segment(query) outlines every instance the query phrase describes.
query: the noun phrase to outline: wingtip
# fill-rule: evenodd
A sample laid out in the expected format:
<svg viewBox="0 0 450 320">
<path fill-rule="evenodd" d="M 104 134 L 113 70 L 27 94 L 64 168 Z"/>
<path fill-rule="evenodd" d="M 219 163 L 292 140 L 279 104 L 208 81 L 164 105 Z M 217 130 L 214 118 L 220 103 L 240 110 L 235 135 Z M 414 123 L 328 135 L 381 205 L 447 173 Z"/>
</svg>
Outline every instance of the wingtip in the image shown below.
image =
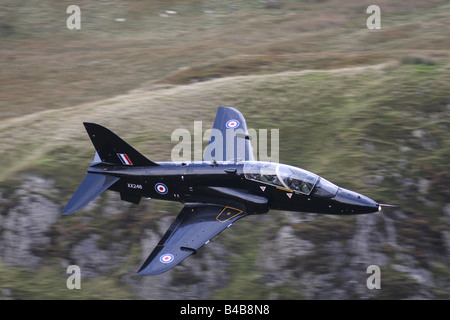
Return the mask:
<svg viewBox="0 0 450 320">
<path fill-rule="evenodd" d="M 62 209 L 61 214 L 64 215 L 69 215 L 77 211 L 75 210 L 74 210 L 68 205 L 67 205 Z"/>
<path fill-rule="evenodd" d="M 145 268 L 145 262 L 139 269 L 137 272 L 137 274 L 143 275 L 144 273 L 143 272 Z"/>
<path fill-rule="evenodd" d="M 146 275 L 143 271 L 139 270 L 140 271 L 136 272 L 136 274 L 141 275 Z"/>
<path fill-rule="evenodd" d="M 146 269 L 148 268 L 143 266 L 138 270 L 137 274 L 139 275 L 146 276 L 154 276 L 165 272 L 167 270 L 165 270 L 158 272 L 152 272 Z"/>
</svg>

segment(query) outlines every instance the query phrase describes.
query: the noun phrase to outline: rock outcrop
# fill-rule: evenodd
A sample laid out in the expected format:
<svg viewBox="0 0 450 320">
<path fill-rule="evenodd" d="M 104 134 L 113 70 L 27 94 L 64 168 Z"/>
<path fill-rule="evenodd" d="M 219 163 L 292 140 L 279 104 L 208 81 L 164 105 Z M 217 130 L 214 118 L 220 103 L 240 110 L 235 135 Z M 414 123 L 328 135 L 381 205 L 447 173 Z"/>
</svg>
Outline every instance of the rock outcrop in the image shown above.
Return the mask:
<svg viewBox="0 0 450 320">
<path fill-rule="evenodd" d="M 251 230 L 251 224 L 260 223 L 249 247 L 254 258 L 240 256 L 238 247 L 228 244 L 219 236 L 171 271 L 154 277 L 139 276 L 135 273 L 175 218 L 175 214 L 151 215 L 159 209 L 147 205 L 135 206 L 120 201 L 115 193 L 107 192 L 68 222 L 66 216 L 60 216 L 59 192 L 53 180 L 34 175 L 25 177 L 15 188 L 0 189 L 0 262 L 8 268 L 20 267 L 35 270 L 57 261 L 62 273 L 70 263 L 80 266 L 83 281 L 99 277 L 114 277 L 120 286 L 126 287 L 131 296 L 141 299 L 206 299 L 216 297 L 234 281 L 247 281 L 266 293 L 265 298 L 343 299 L 392 298 L 407 298 L 428 299 L 449 297 L 450 281 L 445 267 L 450 261 L 450 203 L 442 207 L 442 216 L 433 221 L 423 221 L 424 216 L 417 213 L 407 213 L 397 209 L 378 214 L 340 217 L 288 212 L 269 213 L 261 218 L 249 217 L 238 222 L 246 230 Z M 368 266 L 377 265 L 381 273 L 381 289 L 369 289 L 366 282 L 370 275 Z M 233 226 L 225 238 L 241 243 L 239 228 Z M 15 288 L 6 287 L 1 289 L 5 298 L 14 298 Z M 62 254 L 54 248 L 58 243 L 64 249 Z"/>
</svg>

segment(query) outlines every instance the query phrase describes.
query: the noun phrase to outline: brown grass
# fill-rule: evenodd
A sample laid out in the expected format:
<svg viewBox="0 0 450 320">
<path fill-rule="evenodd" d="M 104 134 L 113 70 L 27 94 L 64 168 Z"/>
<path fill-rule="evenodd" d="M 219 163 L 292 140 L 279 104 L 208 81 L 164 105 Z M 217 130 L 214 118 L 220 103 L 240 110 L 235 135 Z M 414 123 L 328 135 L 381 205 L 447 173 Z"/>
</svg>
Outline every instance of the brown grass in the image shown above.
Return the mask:
<svg viewBox="0 0 450 320">
<path fill-rule="evenodd" d="M 7 119 L 44 110 L 64 108 L 108 98 L 138 88 L 150 90 L 162 83 L 182 84 L 229 76 L 279 72 L 293 70 L 338 68 L 398 60 L 407 55 L 445 58 L 449 56 L 450 41 L 447 33 L 449 9 L 444 1 L 394 3 L 385 0 L 378 3 L 382 10 L 382 30 L 366 30 L 365 23 L 368 16 L 364 11 L 370 3 L 355 1 L 310 1 L 304 2 L 282 1 L 270 3 L 242 2 L 232 5 L 216 1 L 206 3 L 202 1 L 152 1 L 134 0 L 119 5 L 113 1 L 105 2 L 103 6 L 87 1 L 81 1 L 83 29 L 73 33 L 65 28 L 65 10 L 69 2 L 55 2 L 44 1 L 29 3 L 21 8 L 15 1 L 4 1 L 1 15 L 0 32 L 3 36 L 0 48 L 0 118 Z M 177 11 L 176 15 L 160 17 L 167 10 Z M 116 22 L 115 18 L 127 18 L 125 23 Z M 208 9 L 214 10 L 212 14 L 203 13 Z"/>
</svg>

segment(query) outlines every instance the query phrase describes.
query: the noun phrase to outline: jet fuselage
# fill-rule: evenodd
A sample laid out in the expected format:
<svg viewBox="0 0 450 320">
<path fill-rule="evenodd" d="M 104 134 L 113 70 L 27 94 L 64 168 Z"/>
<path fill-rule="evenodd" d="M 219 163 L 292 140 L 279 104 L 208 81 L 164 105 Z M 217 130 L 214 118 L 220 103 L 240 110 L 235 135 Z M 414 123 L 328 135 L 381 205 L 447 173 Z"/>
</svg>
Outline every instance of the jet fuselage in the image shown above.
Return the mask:
<svg viewBox="0 0 450 320">
<path fill-rule="evenodd" d="M 91 165 L 87 173 L 96 173 L 120 178 L 120 180 L 108 189 L 121 193 L 122 200 L 139 203 L 141 197 L 188 203 L 206 203 L 226 205 L 240 210 L 244 210 L 249 214 L 258 214 L 265 213 L 271 209 L 278 210 L 331 214 L 339 215 L 373 213 L 379 211 L 379 206 L 374 200 L 352 191 L 337 186 L 323 178 L 303 170 L 313 176 L 308 190 L 302 193 L 301 189 L 295 190 L 287 185 L 280 182 L 291 178 L 274 171 L 271 176 L 269 171 L 267 176 L 279 182 L 257 180 L 245 170 L 249 163 L 258 165 L 265 162 L 221 163 L 211 162 L 194 162 L 188 163 L 158 162 L 158 166 L 145 167 L 108 165 L 104 163 Z M 270 163 L 275 168 L 284 165 Z"/>
</svg>

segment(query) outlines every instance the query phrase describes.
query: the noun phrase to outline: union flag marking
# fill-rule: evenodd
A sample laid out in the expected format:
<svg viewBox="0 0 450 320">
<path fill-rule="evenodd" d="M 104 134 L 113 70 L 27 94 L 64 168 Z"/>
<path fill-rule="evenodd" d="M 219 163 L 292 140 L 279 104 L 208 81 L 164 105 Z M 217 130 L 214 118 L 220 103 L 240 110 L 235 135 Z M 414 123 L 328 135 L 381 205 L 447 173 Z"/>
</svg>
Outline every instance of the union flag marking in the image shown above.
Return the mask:
<svg viewBox="0 0 450 320">
<path fill-rule="evenodd" d="M 128 154 L 119 153 L 117 154 L 119 158 L 124 165 L 133 165 L 133 164 L 127 155 Z"/>
</svg>

